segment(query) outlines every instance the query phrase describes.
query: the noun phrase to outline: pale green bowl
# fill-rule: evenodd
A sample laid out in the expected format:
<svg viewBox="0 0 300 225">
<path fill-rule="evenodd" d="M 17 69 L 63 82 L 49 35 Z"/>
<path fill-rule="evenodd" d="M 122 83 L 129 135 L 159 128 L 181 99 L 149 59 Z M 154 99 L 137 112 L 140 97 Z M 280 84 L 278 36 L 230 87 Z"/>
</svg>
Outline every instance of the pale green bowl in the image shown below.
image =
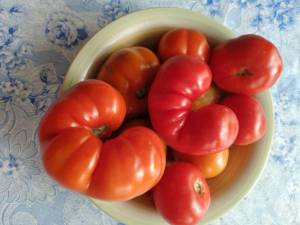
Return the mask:
<svg viewBox="0 0 300 225">
<path fill-rule="evenodd" d="M 136 12 L 123 17 L 108 25 L 96 34 L 81 50 L 70 67 L 62 86 L 62 92 L 82 80 L 95 77 L 99 68 L 108 55 L 120 48 L 135 45 L 142 45 L 150 47 L 154 47 L 163 33 L 173 27 L 187 27 L 196 29 L 202 31 L 208 37 L 209 41 L 212 45 L 230 38 L 234 37 L 234 34 L 228 29 L 210 18 L 197 13 L 182 9 L 172 8 L 157 8 Z M 200 223 L 206 224 L 217 218 L 226 212 L 239 202 L 250 190 L 258 179 L 267 161 L 271 146 L 273 130 L 273 109 L 271 95 L 269 91 L 257 96 L 265 110 L 267 121 L 267 130 L 264 138 L 255 144 L 244 147 L 233 147 L 230 151 L 230 156 L 228 165 L 223 173 L 214 179 L 209 180 L 209 184 L 212 197 L 211 205 L 208 212 Z M 126 202 L 107 202 L 91 199 L 95 204 L 104 211 L 116 219 L 128 225 L 158 225 L 167 224 L 157 212 L 151 203 L 139 199 Z"/>
</svg>

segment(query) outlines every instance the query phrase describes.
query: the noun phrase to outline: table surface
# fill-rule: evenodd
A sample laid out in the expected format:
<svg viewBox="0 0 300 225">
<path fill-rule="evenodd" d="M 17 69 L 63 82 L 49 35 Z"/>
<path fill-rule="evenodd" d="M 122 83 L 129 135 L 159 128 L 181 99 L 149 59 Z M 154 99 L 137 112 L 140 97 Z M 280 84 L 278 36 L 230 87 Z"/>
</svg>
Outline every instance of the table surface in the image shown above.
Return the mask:
<svg viewBox="0 0 300 225">
<path fill-rule="evenodd" d="M 57 186 L 46 175 L 42 168 L 38 149 L 36 145 L 36 133 L 38 122 L 51 102 L 55 99 L 67 69 L 79 50 L 94 34 L 111 21 L 130 12 L 151 7 L 168 6 L 187 8 L 197 12 L 209 15 L 234 30 L 237 34 L 250 33 L 258 33 L 273 41 L 278 47 L 282 55 L 284 63 L 284 72 L 280 80 L 272 90 L 275 110 L 276 124 L 273 147 L 266 169 L 255 187 L 235 208 L 211 224 L 234 225 L 295 225 L 300 223 L 300 131 L 299 127 L 300 83 L 299 79 L 300 63 L 300 27 L 300 0 L 228 0 L 224 1 L 218 0 L 159 0 L 144 1 L 102 0 L 0 0 L 0 225 L 107 225 L 119 223 L 96 208 L 85 198 Z"/>
</svg>

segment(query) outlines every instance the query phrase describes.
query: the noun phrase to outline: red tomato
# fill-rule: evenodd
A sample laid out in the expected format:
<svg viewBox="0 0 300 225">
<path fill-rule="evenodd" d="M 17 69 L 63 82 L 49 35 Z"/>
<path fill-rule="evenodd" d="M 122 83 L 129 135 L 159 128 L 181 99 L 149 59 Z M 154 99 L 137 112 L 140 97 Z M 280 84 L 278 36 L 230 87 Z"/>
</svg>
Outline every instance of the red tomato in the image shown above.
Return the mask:
<svg viewBox="0 0 300 225">
<path fill-rule="evenodd" d="M 143 194 L 149 190 L 159 181 L 163 174 L 166 161 L 165 147 L 160 138 L 153 131 L 148 128 L 139 126 L 129 128 L 116 138 L 106 141 L 103 145 L 102 150 L 98 164 L 96 168 L 88 190 L 88 194 L 99 199 L 110 200 L 128 200 Z"/>
<path fill-rule="evenodd" d="M 238 135 L 234 143 L 234 144 L 239 145 L 247 145 L 253 143 L 262 138 L 266 130 L 266 120 L 264 110 L 262 106 L 259 101 L 257 101 L 254 97 L 243 95 L 239 95 L 231 95 L 227 97 L 223 100 L 223 104 L 232 109 L 235 113 L 239 121 L 239 130 Z"/>
<path fill-rule="evenodd" d="M 227 91 L 237 93 L 245 94 L 249 95 L 261 92 L 271 87 L 278 79 L 282 71 L 282 61 L 279 53 L 275 46 L 269 41 L 260 36 L 251 34 L 252 35 L 244 35 L 221 44 L 213 50 L 210 62 L 210 67 L 212 71 L 214 80 L 219 87 Z"/>
<path fill-rule="evenodd" d="M 182 162 L 176 162 L 168 165 L 162 178 L 154 189 L 154 201 L 156 207 L 161 214 L 170 224 L 177 225 L 194 225 L 198 223 L 204 215 L 208 209 L 210 204 L 210 194 L 208 186 L 204 178 L 198 169 L 193 164 Z"/>
<path fill-rule="evenodd" d="M 209 45 L 205 36 L 199 31 L 191 29 L 181 28 L 179 29 L 172 30 L 163 35 L 159 43 L 159 56 L 161 60 L 165 60 L 174 56 L 179 55 L 188 55 L 196 57 L 200 57 L 202 60 L 207 61 L 209 56 Z"/>
<path fill-rule="evenodd" d="M 146 112 L 147 101 L 147 96 L 148 90 L 155 76 L 159 66 L 159 61 L 156 55 L 149 49 L 142 47 L 130 47 L 121 49 L 113 53 L 104 64 L 101 68 L 97 78 L 102 80 L 108 83 L 118 90 L 122 94 L 125 99 L 127 107 L 127 116 L 132 117 Z"/>
<path fill-rule="evenodd" d="M 207 65 L 201 59 L 189 56 L 175 56 L 164 63 L 161 67 L 151 87 L 148 98 L 148 103 L 149 113 L 153 127 L 158 133 L 164 141 L 174 149 L 183 153 L 200 155 L 220 151 L 229 147 L 234 141 L 237 135 L 238 129 L 238 121 L 232 110 L 222 105 L 214 104 L 207 105 L 199 108 L 196 103 L 196 108 L 194 103 L 209 87 L 211 83 L 211 73 Z"/>
<path fill-rule="evenodd" d="M 48 174 L 65 187 L 100 199 L 109 200 L 127 200 L 142 194 L 150 189 L 158 182 L 162 175 L 164 170 L 166 158 L 164 146 L 160 138 L 150 129 L 143 127 L 132 127 L 127 129 L 120 136 L 104 142 L 97 137 L 103 137 L 104 133 L 109 134 L 120 126 L 125 116 L 125 102 L 123 98 L 115 89 L 105 82 L 96 80 L 88 80 L 80 83 L 73 87 L 53 104 L 42 119 L 39 128 L 39 138 L 44 166 Z"/>
<path fill-rule="evenodd" d="M 227 164 L 228 160 L 229 153 L 229 149 L 228 149 L 215 153 L 204 155 L 190 155 L 181 153 L 174 151 L 173 153 L 176 160 L 179 161 L 189 162 L 193 164 L 198 168 L 205 178 L 211 178 L 216 176 L 223 172 Z"/>
</svg>

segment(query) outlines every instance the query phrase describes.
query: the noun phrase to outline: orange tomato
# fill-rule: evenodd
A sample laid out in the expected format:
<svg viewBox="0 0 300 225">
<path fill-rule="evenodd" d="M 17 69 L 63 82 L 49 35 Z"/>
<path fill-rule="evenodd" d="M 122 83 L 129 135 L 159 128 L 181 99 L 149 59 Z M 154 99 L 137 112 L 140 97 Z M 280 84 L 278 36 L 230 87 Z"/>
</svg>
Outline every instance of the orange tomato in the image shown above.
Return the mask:
<svg viewBox="0 0 300 225">
<path fill-rule="evenodd" d="M 205 178 L 211 178 L 216 176 L 220 174 L 225 168 L 227 164 L 229 155 L 229 149 L 224 150 L 219 152 L 206 155 L 190 155 L 181 153 L 174 151 L 174 156 L 177 161 L 182 161 L 189 162 L 193 164 L 198 167 L 198 168 L 202 173 Z"/>
<path fill-rule="evenodd" d="M 216 85 L 212 84 L 211 85 L 200 97 L 199 97 L 194 101 L 192 105 L 192 109 L 193 111 L 197 111 L 200 108 L 204 106 L 212 104 L 216 104 L 219 103 L 220 100 L 222 95 L 221 91 Z"/>
<path fill-rule="evenodd" d="M 204 61 L 208 61 L 210 49 L 209 45 L 205 36 L 200 32 L 196 30 L 183 28 L 178 28 L 180 29 L 175 29 L 170 31 L 163 35 L 164 36 L 160 39 L 159 46 L 159 54 L 160 59 L 164 61 L 174 56 L 179 55 L 187 55 L 201 58 Z"/>
<path fill-rule="evenodd" d="M 155 76 L 159 66 L 159 61 L 157 57 L 151 50 L 144 47 L 131 47 L 127 48 L 124 48 L 113 53 L 104 64 L 101 69 L 96 79 L 100 79 L 108 83 L 114 87 L 122 94 L 125 99 L 127 107 L 127 117 L 132 117 L 141 114 L 145 113 L 147 108 L 147 93 L 150 86 Z"/>
</svg>

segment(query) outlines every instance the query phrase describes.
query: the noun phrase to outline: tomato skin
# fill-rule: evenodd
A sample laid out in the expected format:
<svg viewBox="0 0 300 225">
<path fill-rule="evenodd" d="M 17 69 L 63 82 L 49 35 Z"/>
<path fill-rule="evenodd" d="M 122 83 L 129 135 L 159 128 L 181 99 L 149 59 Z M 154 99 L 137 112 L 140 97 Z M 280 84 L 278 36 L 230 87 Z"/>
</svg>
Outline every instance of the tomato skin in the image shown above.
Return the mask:
<svg viewBox="0 0 300 225">
<path fill-rule="evenodd" d="M 123 97 L 114 89 L 109 85 L 101 81 L 93 80 L 87 80 L 76 85 L 59 98 L 59 100 L 51 106 L 42 119 L 39 128 L 39 142 L 43 145 L 50 141 L 55 136 L 59 134 L 60 132 L 70 128 L 78 127 L 90 130 L 93 128 L 98 128 L 105 125 L 108 125 L 110 131 L 119 128 L 123 121 L 126 113 L 126 106 Z M 101 98 L 99 98 L 99 93 L 101 93 Z"/>
<path fill-rule="evenodd" d="M 162 178 L 154 189 L 154 200 L 156 208 L 169 223 L 175 225 L 196 225 L 201 219 L 209 208 L 210 202 L 210 194 L 208 186 L 203 176 L 195 166 L 189 163 L 181 162 L 176 162 L 168 165 Z"/>
<path fill-rule="evenodd" d="M 196 30 L 183 28 L 179 28 L 170 31 L 164 34 L 159 43 L 159 56 L 162 61 L 164 61 L 174 56 L 181 55 L 188 55 L 201 58 L 203 61 L 207 61 L 209 57 L 210 48 L 206 38 L 201 32 Z"/>
<path fill-rule="evenodd" d="M 166 156 L 163 143 L 159 137 L 151 130 L 145 127 L 135 126 L 137 127 L 131 127 L 126 130 L 119 136 L 113 139 L 106 141 L 103 146 L 100 158 L 99 163 L 94 173 L 93 178 L 88 191 L 88 194 L 93 197 L 105 200 L 120 200 L 122 201 L 131 199 L 140 195 L 151 189 L 160 179 L 164 171 L 166 160 Z"/>
<path fill-rule="evenodd" d="M 39 139 L 43 162 L 45 168 L 48 174 L 65 187 L 84 194 L 105 200 L 128 200 L 146 192 L 157 183 L 163 173 L 166 160 L 164 145 L 158 135 L 150 129 L 145 127 L 135 126 L 127 129 L 117 137 L 103 142 L 96 134 L 99 130 L 96 129 L 105 127 L 106 133 L 110 133 L 118 128 L 124 120 L 126 113 L 126 104 L 121 94 L 108 84 L 102 81 L 96 80 L 89 80 L 81 82 L 72 88 L 53 104 L 41 120 L 38 132 Z M 112 175 L 114 180 L 107 176 Z M 123 181 L 125 176 L 127 183 Z M 127 182 L 131 182 L 129 187 Z"/>
<path fill-rule="evenodd" d="M 239 132 L 234 144 L 239 145 L 247 145 L 255 142 L 262 138 L 265 133 L 266 129 L 266 119 L 264 110 L 260 102 L 253 97 L 245 95 L 241 95 L 235 94 L 236 95 L 231 95 L 225 98 L 222 103 L 223 104 L 232 109 L 235 113 L 239 121 L 239 128 L 240 126 Z"/>
<path fill-rule="evenodd" d="M 211 83 L 211 74 L 209 69 L 205 62 L 200 59 L 189 56 L 175 56 L 164 63 L 161 67 L 151 87 L 148 98 L 148 105 L 150 118 L 153 127 L 165 142 L 174 149 L 183 153 L 199 155 L 220 151 L 230 146 L 234 141 L 237 135 L 238 129 L 238 121 L 233 111 L 224 105 L 213 104 L 194 109 L 193 104 L 209 87 Z"/>
<path fill-rule="evenodd" d="M 217 46 L 212 52 L 210 63 L 210 67 L 212 71 L 214 80 L 219 87 L 230 92 L 250 95 L 259 93 L 271 87 L 280 77 L 282 70 L 282 59 L 276 47 L 271 42 L 260 36 L 252 34 L 248 34 L 230 40 Z"/>
<path fill-rule="evenodd" d="M 127 47 L 119 50 L 113 53 L 104 64 L 101 69 L 97 77 L 97 79 L 103 80 L 111 85 L 115 88 L 122 94 L 125 99 L 127 107 L 127 116 L 132 117 L 146 112 L 147 100 L 147 93 L 150 86 L 155 76 L 159 66 L 159 60 L 155 54 L 151 50 L 144 47 Z"/>
<path fill-rule="evenodd" d="M 176 160 L 179 161 L 188 162 L 193 164 L 198 168 L 205 178 L 210 178 L 215 177 L 222 173 L 224 170 L 228 162 L 229 153 L 229 149 L 226 149 L 215 153 L 204 155 L 189 155 L 174 151 L 173 153 Z"/>
<path fill-rule="evenodd" d="M 52 105 L 41 120 L 38 132 L 44 166 L 49 175 L 66 187 L 80 192 L 85 193 L 89 185 L 92 174 L 96 167 L 101 151 L 102 141 L 94 136 L 92 129 L 103 126 L 109 126 L 109 130 L 116 130 L 121 124 L 125 116 L 126 110 L 125 102 L 120 94 L 109 85 L 101 81 L 89 80 L 78 84 L 64 94 L 57 102 Z M 98 97 L 101 92 L 102 98 Z"/>
<path fill-rule="evenodd" d="M 71 129 L 67 129 L 61 132 L 51 140 L 48 145 L 41 148 L 45 152 L 42 156 L 43 164 L 46 171 L 52 178 L 65 187 L 84 194 L 88 188 L 101 153 L 102 141 L 95 137 L 88 129 L 75 127 Z"/>
</svg>

